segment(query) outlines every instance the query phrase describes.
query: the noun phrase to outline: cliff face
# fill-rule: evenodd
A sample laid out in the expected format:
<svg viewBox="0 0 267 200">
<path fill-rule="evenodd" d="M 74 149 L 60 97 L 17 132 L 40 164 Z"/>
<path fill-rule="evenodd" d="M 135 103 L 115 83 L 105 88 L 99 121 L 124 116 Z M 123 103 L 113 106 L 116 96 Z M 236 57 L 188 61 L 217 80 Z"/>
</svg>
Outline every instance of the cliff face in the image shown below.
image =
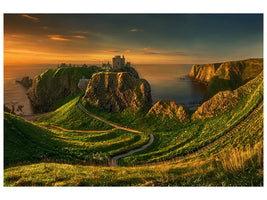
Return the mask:
<svg viewBox="0 0 267 200">
<path fill-rule="evenodd" d="M 150 85 L 146 80 L 137 78 L 128 72 L 117 72 L 119 73 L 111 72 L 102 72 L 93 75 L 88 84 L 85 95 L 82 99 L 86 101 L 90 104 L 103 109 L 110 111 L 118 112 L 123 110 L 127 108 L 134 108 L 138 109 L 144 107 L 150 107 L 152 102 Z"/>
<path fill-rule="evenodd" d="M 52 105 L 55 101 L 65 97 L 74 95 L 80 92 L 78 85 L 79 80 L 84 76 L 89 79 L 94 71 L 92 69 L 85 67 L 79 67 L 75 68 L 73 67 L 71 68 L 65 68 L 51 69 L 46 71 L 40 75 L 35 77 L 33 80 L 32 88 L 31 86 L 28 96 L 35 110 L 39 112 L 45 112 L 50 111 Z"/>
<path fill-rule="evenodd" d="M 209 118 L 216 116 L 217 114 L 221 114 L 228 111 L 234 107 L 240 100 L 243 96 L 249 94 L 255 90 L 259 85 L 259 84 L 263 84 L 263 72 L 261 72 L 258 76 L 242 86 L 233 91 L 228 90 L 219 92 L 210 99 L 206 101 L 199 107 L 198 108 L 192 116 L 192 120 L 202 119 Z"/>
<path fill-rule="evenodd" d="M 153 106 L 149 111 L 147 115 L 162 115 L 167 116 L 170 118 L 176 118 L 180 120 L 181 121 L 186 121 L 184 120 L 188 119 L 188 115 L 185 110 L 183 106 L 179 105 L 179 106 L 173 101 L 165 100 L 161 100 L 159 101 L 153 105 Z"/>
<path fill-rule="evenodd" d="M 207 92 L 205 99 L 209 99 L 215 94 L 220 91 L 229 90 L 233 90 L 248 82 L 250 80 L 256 77 L 263 69 L 263 59 L 246 59 L 248 60 L 235 61 L 220 63 L 213 64 L 197 65 L 193 65 L 189 77 L 208 85 Z"/>
<path fill-rule="evenodd" d="M 220 65 L 218 64 L 205 64 L 203 65 L 193 65 L 189 74 L 189 78 L 190 77 L 201 82 L 206 84 L 210 82 L 211 78 L 215 76 L 216 68 L 217 70 L 217 65 Z"/>
</svg>

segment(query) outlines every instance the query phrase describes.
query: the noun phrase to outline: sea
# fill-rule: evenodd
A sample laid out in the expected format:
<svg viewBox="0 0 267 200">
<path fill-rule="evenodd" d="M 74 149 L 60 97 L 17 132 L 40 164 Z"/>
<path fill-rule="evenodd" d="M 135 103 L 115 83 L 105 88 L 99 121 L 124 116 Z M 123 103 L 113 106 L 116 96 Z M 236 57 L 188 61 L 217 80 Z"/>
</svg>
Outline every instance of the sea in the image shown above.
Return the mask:
<svg viewBox="0 0 267 200">
<path fill-rule="evenodd" d="M 159 100 L 171 100 L 183 105 L 187 106 L 189 109 L 193 109 L 198 106 L 201 102 L 206 91 L 206 86 L 195 81 L 187 77 L 191 69 L 192 65 L 190 64 L 137 64 L 133 66 L 139 74 L 140 78 L 146 79 L 150 83 L 151 87 L 151 91 L 153 103 L 157 102 Z M 24 77 L 28 75 L 31 79 L 45 71 L 45 70 L 58 67 L 56 65 L 50 64 L 34 65 L 10 65 L 4 67 L 4 102 L 6 106 L 15 105 L 23 105 L 23 115 L 29 115 L 34 114 L 29 100 L 27 96 L 27 89 L 20 84 L 15 81 L 20 80 Z"/>
</svg>

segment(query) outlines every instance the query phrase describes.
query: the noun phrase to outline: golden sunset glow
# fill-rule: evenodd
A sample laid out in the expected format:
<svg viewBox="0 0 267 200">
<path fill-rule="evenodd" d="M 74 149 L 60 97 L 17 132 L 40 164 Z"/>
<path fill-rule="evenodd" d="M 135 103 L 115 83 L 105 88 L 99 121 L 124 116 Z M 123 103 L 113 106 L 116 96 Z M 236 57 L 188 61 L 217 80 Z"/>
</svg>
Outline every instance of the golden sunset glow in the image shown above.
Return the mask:
<svg viewBox="0 0 267 200">
<path fill-rule="evenodd" d="M 244 47 L 243 43 L 238 42 L 239 38 L 243 41 L 247 36 L 238 34 L 238 39 L 231 35 L 234 33 L 225 34 L 221 37 L 219 33 L 212 35 L 218 37 L 213 40 L 208 36 L 208 32 L 199 32 L 198 35 L 192 34 L 191 25 L 187 30 L 181 31 L 178 25 L 166 26 L 170 17 L 163 15 L 161 23 L 155 26 L 156 23 L 150 25 L 143 21 L 144 16 L 149 21 L 153 21 L 160 23 L 151 15 L 134 17 L 126 15 L 122 19 L 121 16 L 91 15 L 49 15 L 20 14 L 16 15 L 5 15 L 4 44 L 4 61 L 5 65 L 9 65 L 19 63 L 30 63 L 34 64 L 47 63 L 59 63 L 63 62 L 76 63 L 85 63 L 100 64 L 111 60 L 114 55 L 123 55 L 127 56 L 127 60 L 133 63 L 160 63 L 165 64 L 183 63 L 185 64 L 214 62 L 220 60 L 228 60 L 232 58 L 239 59 L 250 57 L 261 57 L 263 49 L 258 47 L 262 44 L 262 40 L 249 42 Z M 233 43 L 232 47 L 220 38 L 227 38 Z M 129 25 L 122 20 L 128 18 L 134 26 Z M 216 39 L 216 45 L 221 48 L 213 49 Z M 192 37 L 189 40 L 190 33 Z"/>
</svg>

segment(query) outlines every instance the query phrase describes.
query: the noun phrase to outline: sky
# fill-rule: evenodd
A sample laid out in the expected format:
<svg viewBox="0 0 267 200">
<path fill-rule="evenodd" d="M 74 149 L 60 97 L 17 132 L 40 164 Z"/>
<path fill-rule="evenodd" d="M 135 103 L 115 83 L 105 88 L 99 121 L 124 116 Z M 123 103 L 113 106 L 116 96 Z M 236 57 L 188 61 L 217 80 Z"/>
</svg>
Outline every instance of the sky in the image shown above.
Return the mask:
<svg viewBox="0 0 267 200">
<path fill-rule="evenodd" d="M 107 61 L 111 62 L 112 58 L 116 55 L 124 55 L 127 61 L 137 64 L 177 64 L 195 64 L 217 62 L 263 57 L 263 14 L 105 14 L 4 14 L 4 65 L 33 64 L 57 64 L 63 62 L 77 64 L 100 64 Z"/>
</svg>

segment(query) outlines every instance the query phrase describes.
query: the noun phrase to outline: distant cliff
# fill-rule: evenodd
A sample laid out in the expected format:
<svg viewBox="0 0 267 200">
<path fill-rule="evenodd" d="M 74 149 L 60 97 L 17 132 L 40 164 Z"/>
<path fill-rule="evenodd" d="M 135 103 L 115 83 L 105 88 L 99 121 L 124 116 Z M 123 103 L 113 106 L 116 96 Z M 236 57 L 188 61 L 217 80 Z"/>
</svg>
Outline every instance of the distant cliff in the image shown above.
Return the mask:
<svg viewBox="0 0 267 200">
<path fill-rule="evenodd" d="M 263 92 L 263 73 L 262 71 L 259 75 L 242 86 L 232 91 L 228 90 L 219 92 L 213 96 L 213 97 L 206 101 L 200 106 L 198 108 L 192 116 L 193 120 L 209 118 L 216 116 L 229 111 L 230 110 L 246 95 L 248 95 L 248 94 L 261 96 L 263 94 L 259 95 L 259 94 Z M 251 101 L 249 98 L 248 102 Z"/>
<path fill-rule="evenodd" d="M 96 70 L 86 67 L 67 67 L 65 68 L 50 69 L 39 75 L 33 79 L 33 83 L 28 96 L 35 110 L 39 112 L 45 112 L 50 111 L 53 103 L 58 100 L 68 96 L 72 96 L 81 91 L 78 87 L 79 80 L 84 76 L 86 78 L 90 78 L 91 76 Z"/>
<path fill-rule="evenodd" d="M 110 111 L 118 112 L 123 110 L 127 108 L 135 108 L 137 109 L 145 107 L 150 107 L 152 102 L 151 95 L 151 89 L 149 84 L 146 80 L 137 78 L 139 76 L 134 75 L 129 72 L 99 72 L 101 73 L 94 74 L 90 80 L 86 90 L 85 96 L 82 98 L 90 104 L 103 109 Z"/>
<path fill-rule="evenodd" d="M 189 77 L 194 79 L 203 83 L 207 84 L 208 88 L 207 89 L 207 93 L 204 99 L 209 99 L 215 94 L 220 91 L 229 90 L 233 90 L 246 83 L 250 80 L 256 77 L 263 69 L 263 59 L 246 59 L 248 60 L 235 61 L 220 63 L 211 64 L 197 65 L 193 65 Z"/>
</svg>

